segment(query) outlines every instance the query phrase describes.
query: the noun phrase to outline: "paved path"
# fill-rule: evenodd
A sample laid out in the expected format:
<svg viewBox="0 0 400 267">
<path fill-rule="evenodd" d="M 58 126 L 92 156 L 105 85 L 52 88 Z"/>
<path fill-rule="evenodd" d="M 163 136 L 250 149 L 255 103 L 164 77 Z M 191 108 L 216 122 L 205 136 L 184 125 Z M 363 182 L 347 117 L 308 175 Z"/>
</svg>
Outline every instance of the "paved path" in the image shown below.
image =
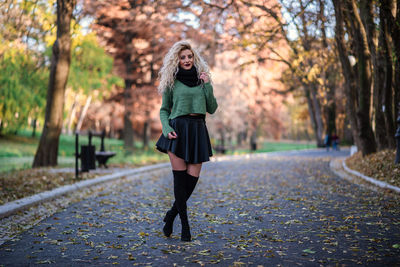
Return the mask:
<svg viewBox="0 0 400 267">
<path fill-rule="evenodd" d="M 200 182 L 189 202 L 193 242 L 185 243 L 179 240 L 180 226 L 177 219 L 172 238 L 165 238 L 161 232 L 162 224 L 161 219 L 172 201 L 172 176 L 169 170 L 159 170 L 110 184 L 101 194 L 74 204 L 46 219 L 17 238 L 0 246 L 0 265 L 11 266 L 32 266 L 49 263 L 55 266 L 86 266 L 91 265 L 152 266 L 208 266 L 217 262 L 220 266 L 296 266 L 331 266 L 335 265 L 352 266 L 369 266 L 396 265 L 400 264 L 400 199 L 396 195 L 388 194 L 358 186 L 336 176 L 329 168 L 329 162 L 332 156 L 343 156 L 345 152 L 326 152 L 322 150 L 291 153 L 277 153 L 266 156 L 257 155 L 205 164 Z"/>
</svg>

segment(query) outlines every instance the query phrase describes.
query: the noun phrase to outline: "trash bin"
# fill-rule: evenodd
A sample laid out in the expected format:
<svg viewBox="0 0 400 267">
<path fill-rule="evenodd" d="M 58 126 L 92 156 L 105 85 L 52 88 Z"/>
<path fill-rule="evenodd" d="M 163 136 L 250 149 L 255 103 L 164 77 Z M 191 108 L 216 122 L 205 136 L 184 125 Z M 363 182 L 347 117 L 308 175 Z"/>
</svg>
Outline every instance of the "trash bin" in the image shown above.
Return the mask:
<svg viewBox="0 0 400 267">
<path fill-rule="evenodd" d="M 251 142 L 251 151 L 253 151 L 257 150 L 257 143 L 255 142 Z"/>
<path fill-rule="evenodd" d="M 96 169 L 95 145 L 94 147 L 94 145 L 88 146 L 90 145 L 81 145 L 81 171 L 84 172 L 89 172 L 87 171 Z"/>
</svg>

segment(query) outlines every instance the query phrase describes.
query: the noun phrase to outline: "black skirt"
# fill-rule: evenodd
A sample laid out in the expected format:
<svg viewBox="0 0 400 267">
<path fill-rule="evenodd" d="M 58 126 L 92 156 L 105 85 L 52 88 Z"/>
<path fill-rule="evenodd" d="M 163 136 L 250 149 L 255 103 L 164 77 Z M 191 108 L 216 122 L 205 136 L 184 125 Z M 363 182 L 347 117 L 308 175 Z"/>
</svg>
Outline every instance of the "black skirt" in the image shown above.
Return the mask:
<svg viewBox="0 0 400 267">
<path fill-rule="evenodd" d="M 156 144 L 156 148 L 163 153 L 170 151 L 178 157 L 183 159 L 185 162 L 194 164 L 209 161 L 212 154 L 212 150 L 208 132 L 205 123 L 205 115 L 194 116 L 184 115 L 170 120 L 170 125 L 175 131 L 178 137 L 175 139 L 168 139 L 162 133 Z"/>
</svg>

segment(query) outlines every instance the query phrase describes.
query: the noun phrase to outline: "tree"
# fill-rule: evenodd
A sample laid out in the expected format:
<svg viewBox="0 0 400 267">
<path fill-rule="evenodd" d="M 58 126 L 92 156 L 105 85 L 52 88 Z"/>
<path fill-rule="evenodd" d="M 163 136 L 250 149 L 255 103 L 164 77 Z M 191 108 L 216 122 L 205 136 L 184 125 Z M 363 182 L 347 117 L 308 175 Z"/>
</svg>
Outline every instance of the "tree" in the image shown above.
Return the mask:
<svg viewBox="0 0 400 267">
<path fill-rule="evenodd" d="M 93 98 L 94 101 L 101 100 L 108 97 L 114 87 L 123 85 L 123 80 L 113 73 L 113 58 L 105 53 L 104 49 L 99 46 L 95 32 L 84 33 L 80 30 L 75 30 L 74 39 L 72 43 L 70 74 L 68 78 L 67 88 L 71 93 L 65 97 L 66 104 L 65 113 L 67 113 L 67 122 L 63 129 L 68 128 L 69 134 L 73 125 L 78 126 L 75 117 L 81 106 L 81 110 L 79 120 L 83 121 L 85 115 L 83 111 L 85 106 L 91 104 L 88 100 Z M 79 131 L 81 129 L 75 129 Z"/>
<path fill-rule="evenodd" d="M 387 127 L 385 122 L 384 113 L 382 109 L 383 103 L 382 103 L 384 87 L 383 85 L 386 71 L 384 64 L 384 60 L 385 54 L 388 49 L 387 44 L 383 35 L 383 31 L 380 31 L 378 44 L 376 45 L 377 34 L 374 20 L 373 3 L 369 1 L 362 1 L 360 4 L 360 13 L 363 24 L 365 26 L 366 36 L 370 53 L 373 71 L 373 85 L 374 91 L 373 95 L 374 113 L 374 121 L 376 125 L 382 125 L 383 127 L 375 127 L 375 133 L 377 144 L 377 148 L 380 150 L 384 149 L 388 147 L 388 141 L 392 138 L 394 141 L 394 136 L 391 138 L 386 134 Z M 381 27 L 383 20 L 380 20 Z"/>
<path fill-rule="evenodd" d="M 57 38 L 53 45 L 48 88 L 46 104 L 45 121 L 41 138 L 34 158 L 33 167 L 48 166 L 53 166 L 57 165 L 59 137 L 61 133 L 63 119 L 64 99 L 65 89 L 68 78 L 70 62 L 71 37 L 70 32 L 70 27 L 74 8 L 76 4 L 76 0 L 57 0 Z"/>
<path fill-rule="evenodd" d="M 41 54 L 40 48 L 43 44 L 47 35 L 52 29 L 49 23 L 53 19 L 53 15 L 50 11 L 51 5 L 47 0 L 37 0 L 33 1 L 25 0 L 5 0 L 0 3 L 0 36 L 2 40 L 11 42 L 15 41 L 26 44 L 30 43 L 26 48 L 27 50 L 34 51 L 38 54 Z"/>
<path fill-rule="evenodd" d="M 246 89 L 243 79 L 243 73 L 241 73 L 239 69 L 235 69 L 235 64 L 240 58 L 239 54 L 232 51 L 227 51 L 216 55 L 216 65 L 214 66 L 212 75 L 215 96 L 218 102 L 219 107 L 214 115 L 208 118 L 207 125 L 210 131 L 214 133 L 214 137 L 218 140 L 216 145 L 223 147 L 227 144 L 226 140 L 231 140 L 242 133 L 247 131 L 248 126 L 246 123 L 249 111 L 247 103 L 243 100 L 246 99 L 244 94 Z"/>
<path fill-rule="evenodd" d="M 0 70 L 0 117 L 3 132 L 9 133 L 13 133 L 25 126 L 28 119 L 37 118 L 44 112 L 45 100 L 45 85 L 47 77 L 47 71 L 43 68 L 38 67 L 36 55 L 25 49 L 25 45 L 14 41 L 12 47 L 9 47 L 10 42 L 5 45 L 0 45 Z"/>
<path fill-rule="evenodd" d="M 388 45 L 387 49 L 385 46 L 384 54 L 386 70 L 385 74 L 384 91 L 383 96 L 384 94 L 385 116 L 386 124 L 387 128 L 387 132 L 393 136 L 396 126 L 395 122 L 398 115 L 400 104 L 400 36 L 400 25 L 398 22 L 400 18 L 400 1 L 388 0 L 380 0 L 380 18 L 382 25 L 382 35 L 385 39 L 384 43 Z M 393 140 L 388 142 L 393 143 Z"/>
<path fill-rule="evenodd" d="M 44 114 L 45 100 L 45 85 L 48 71 L 45 65 L 46 57 L 42 50 L 46 45 L 46 38 L 52 28 L 47 21 L 52 20 L 53 16 L 49 10 L 50 5 L 46 0 L 27 1 L 7 0 L 0 3 L 0 88 L 0 132 L 15 133 L 29 122 L 36 125 L 36 120 Z"/>
<path fill-rule="evenodd" d="M 396 50 L 399 46 L 395 41 L 396 36 L 391 36 L 395 27 L 391 27 L 395 17 L 394 6 L 394 1 L 383 1 L 377 2 L 348 0 L 346 1 L 333 1 L 335 9 L 336 25 L 335 32 L 338 51 L 347 88 L 349 114 L 357 145 L 364 155 L 380 150 L 394 147 L 394 110 L 396 110 L 396 99 L 397 95 L 396 84 L 396 76 L 391 75 L 396 67 Z M 370 114 L 373 114 L 374 124 L 372 128 Z M 349 57 L 354 59 L 351 65 Z M 371 106 L 371 90 L 373 97 Z"/>
<path fill-rule="evenodd" d="M 274 19 L 267 16 L 256 6 L 251 6 L 257 1 L 214 1 L 210 3 L 203 1 L 195 1 L 191 5 L 192 9 L 201 9 L 200 20 L 200 25 L 209 31 L 208 35 L 217 40 L 215 46 L 218 50 L 217 54 L 236 55 L 235 63 L 229 71 L 235 73 L 226 77 L 237 77 L 234 83 L 226 81 L 221 77 L 217 87 L 224 92 L 227 88 L 232 91 L 237 90 L 242 91 L 238 95 L 247 110 L 239 116 L 244 125 L 238 133 L 234 132 L 235 127 L 232 127 L 232 116 L 223 119 L 223 111 L 219 112 L 214 120 L 220 121 L 217 128 L 221 139 L 226 136 L 233 134 L 238 136 L 238 144 L 242 141 L 242 136 L 249 136 L 253 139 L 260 135 L 276 138 L 280 137 L 282 133 L 282 124 L 281 117 L 276 115 L 281 111 L 281 106 L 278 102 L 282 100 L 282 96 L 275 93 L 274 89 L 281 89 L 282 85 L 275 74 L 282 72 L 282 62 L 268 61 L 264 59 L 271 56 L 271 52 L 264 49 L 268 42 L 278 51 L 285 54 L 286 48 L 276 30 L 277 24 Z M 230 95 L 222 93 L 217 100 L 223 104 L 234 102 Z M 280 11 L 276 1 L 268 1 L 273 12 Z M 223 66 L 216 61 L 216 72 L 220 73 L 221 69 L 226 73 Z M 227 60 L 220 56 L 216 56 L 217 61 Z M 222 108 L 230 110 L 233 108 L 228 104 Z"/>
<path fill-rule="evenodd" d="M 399 115 L 400 101 L 400 39 L 400 26 L 399 22 L 400 16 L 400 0 L 381 0 L 380 2 L 382 5 L 382 14 L 386 20 L 388 33 L 389 33 L 392 40 L 391 45 L 393 52 L 391 58 L 395 58 L 393 63 L 394 67 L 393 87 L 394 89 L 394 106 L 392 110 L 394 110 L 394 118 Z M 392 104 L 387 94 L 391 94 L 386 90 L 385 98 L 385 105 Z M 390 113 L 390 109 L 386 109 L 386 113 Z M 387 90 L 389 90 L 388 85 Z"/>
<path fill-rule="evenodd" d="M 230 48 L 254 55 L 243 67 L 253 65 L 262 66 L 269 62 L 279 62 L 286 65 L 287 71 L 282 77 L 283 84 L 287 85 L 286 90 L 273 90 L 283 95 L 301 90 L 307 104 L 310 118 L 315 134 L 317 145 L 322 147 L 324 131 L 333 132 L 336 128 L 336 104 L 335 93 L 340 83 L 340 77 L 331 71 L 335 68 L 335 56 L 333 50 L 333 42 L 327 37 L 326 28 L 330 18 L 326 15 L 326 9 L 325 1 L 273 1 L 237 0 L 222 3 L 203 3 L 206 7 L 220 11 L 219 22 L 224 31 L 225 35 L 231 36 L 229 40 Z"/>
<path fill-rule="evenodd" d="M 357 121 L 354 102 L 356 98 L 356 80 L 355 73 L 353 69 L 353 64 L 350 60 L 354 58 L 348 56 L 347 47 L 345 40 L 343 5 L 338 1 L 333 1 L 335 9 L 336 24 L 335 29 L 335 36 L 337 47 L 338 52 L 341 63 L 343 75 L 345 78 L 346 98 L 347 114 L 349 118 L 354 139 L 357 147 L 360 147 L 359 134 L 358 135 Z"/>
<path fill-rule="evenodd" d="M 125 148 L 129 150 L 133 148 L 134 135 L 132 119 L 136 111 L 132 109 L 134 102 L 132 95 L 135 88 L 152 85 L 156 93 L 155 84 L 156 74 L 161 65 L 162 57 L 171 44 L 181 38 L 185 28 L 184 23 L 179 23 L 168 18 L 175 16 L 181 3 L 177 1 L 118 1 L 116 0 L 104 2 L 87 0 L 85 5 L 87 13 L 93 15 L 96 19 L 95 23 L 93 27 L 97 33 L 108 53 L 112 55 L 114 59 L 114 65 L 119 75 L 125 80 L 124 101 L 125 110 L 124 121 L 124 133 L 123 135 Z"/>
</svg>

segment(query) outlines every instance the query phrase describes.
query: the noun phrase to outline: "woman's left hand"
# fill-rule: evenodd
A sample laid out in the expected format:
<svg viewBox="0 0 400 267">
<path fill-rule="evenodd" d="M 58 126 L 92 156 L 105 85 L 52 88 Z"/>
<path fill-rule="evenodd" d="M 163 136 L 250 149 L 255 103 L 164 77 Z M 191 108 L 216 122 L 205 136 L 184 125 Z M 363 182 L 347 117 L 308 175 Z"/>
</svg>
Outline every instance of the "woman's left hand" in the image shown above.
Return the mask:
<svg viewBox="0 0 400 267">
<path fill-rule="evenodd" d="M 206 72 L 202 72 L 201 71 L 200 76 L 199 78 L 205 82 L 203 83 L 208 83 L 210 80 L 208 74 Z"/>
</svg>

